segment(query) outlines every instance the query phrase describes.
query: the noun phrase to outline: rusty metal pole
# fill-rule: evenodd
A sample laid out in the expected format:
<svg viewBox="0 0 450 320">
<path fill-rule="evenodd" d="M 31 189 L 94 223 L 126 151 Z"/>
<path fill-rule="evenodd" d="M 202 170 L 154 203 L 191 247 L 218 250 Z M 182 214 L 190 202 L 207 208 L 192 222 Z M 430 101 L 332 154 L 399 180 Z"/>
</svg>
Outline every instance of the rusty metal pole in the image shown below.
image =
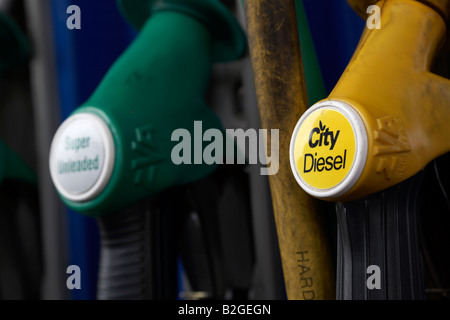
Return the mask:
<svg viewBox="0 0 450 320">
<path fill-rule="evenodd" d="M 308 106 L 297 29 L 295 0 L 245 0 L 245 8 L 247 29 L 251 60 L 255 79 L 256 93 L 262 128 L 279 130 L 279 172 L 269 177 L 270 186 L 287 294 L 289 300 L 335 299 L 335 279 L 328 241 L 317 210 L 317 202 L 303 191 L 298 185 L 291 171 L 289 159 L 289 146 L 292 133 L 296 123 Z M 270 135 L 266 144 L 271 146 Z"/>
</svg>

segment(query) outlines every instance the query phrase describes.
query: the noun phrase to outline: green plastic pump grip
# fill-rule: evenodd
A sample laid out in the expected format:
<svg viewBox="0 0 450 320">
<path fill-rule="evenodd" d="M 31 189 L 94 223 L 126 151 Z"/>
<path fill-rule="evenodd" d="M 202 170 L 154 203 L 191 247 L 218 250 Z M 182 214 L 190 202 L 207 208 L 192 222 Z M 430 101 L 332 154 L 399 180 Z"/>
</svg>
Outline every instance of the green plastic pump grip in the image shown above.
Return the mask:
<svg viewBox="0 0 450 320">
<path fill-rule="evenodd" d="M 220 120 L 204 101 L 213 62 L 237 60 L 244 52 L 247 46 L 244 33 L 230 12 L 218 0 L 120 0 L 118 4 L 126 18 L 140 30 L 138 37 L 114 64 L 90 98 L 74 112 L 57 130 L 51 146 L 49 162 L 52 179 L 64 203 L 74 210 L 86 215 L 96 217 L 126 208 L 153 194 L 173 186 L 185 184 L 200 179 L 213 171 L 216 166 L 204 164 L 175 164 L 172 160 L 172 150 L 179 142 L 172 138 L 172 133 L 177 129 L 187 129 L 194 138 L 194 121 L 201 121 L 203 131 L 213 127 L 223 131 Z"/>
</svg>

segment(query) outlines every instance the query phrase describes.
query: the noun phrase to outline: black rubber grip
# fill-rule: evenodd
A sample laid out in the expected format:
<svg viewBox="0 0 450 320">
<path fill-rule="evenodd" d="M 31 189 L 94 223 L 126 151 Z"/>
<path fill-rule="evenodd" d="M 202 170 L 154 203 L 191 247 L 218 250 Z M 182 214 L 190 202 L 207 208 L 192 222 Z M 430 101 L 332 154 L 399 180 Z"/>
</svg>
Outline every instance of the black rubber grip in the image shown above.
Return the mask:
<svg viewBox="0 0 450 320">
<path fill-rule="evenodd" d="M 101 244 L 98 285 L 97 292 L 97 300 L 152 300 L 175 299 L 177 294 L 176 279 L 176 241 L 174 241 L 176 230 L 176 211 L 173 207 L 173 201 L 164 196 L 150 199 L 128 209 L 98 219 L 101 239 Z"/>
<path fill-rule="evenodd" d="M 98 300 L 131 299 L 135 300 L 148 298 L 150 282 L 148 268 L 150 267 L 149 246 L 148 236 L 145 231 L 147 222 L 143 210 L 137 210 L 134 208 L 103 218 L 99 218 L 99 225 L 101 237 L 101 244 L 99 274 L 97 293 Z"/>
<path fill-rule="evenodd" d="M 338 239 L 337 280 L 337 299 L 344 300 L 412 300 L 425 298 L 422 261 L 418 225 L 418 195 L 423 174 L 422 172 L 409 179 L 389 189 L 353 202 L 337 204 Z M 367 267 L 374 266 L 379 267 L 379 288 L 374 288 L 372 274 L 376 277 L 375 272 Z M 371 285 L 367 285 L 368 279 Z"/>
</svg>

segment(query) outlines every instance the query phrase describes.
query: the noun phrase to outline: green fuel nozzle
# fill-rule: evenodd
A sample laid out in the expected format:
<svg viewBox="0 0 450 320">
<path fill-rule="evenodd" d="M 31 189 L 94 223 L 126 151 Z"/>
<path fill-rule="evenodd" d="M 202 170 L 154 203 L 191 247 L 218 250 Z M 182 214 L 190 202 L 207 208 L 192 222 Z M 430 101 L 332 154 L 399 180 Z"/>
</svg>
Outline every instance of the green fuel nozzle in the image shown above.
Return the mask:
<svg viewBox="0 0 450 320">
<path fill-rule="evenodd" d="M 74 210 L 89 216 L 99 216 L 125 208 L 153 194 L 173 186 L 184 184 L 200 179 L 213 171 L 216 166 L 207 164 L 177 165 L 172 161 L 172 149 L 179 141 L 173 141 L 172 133 L 177 129 L 185 129 L 194 134 L 194 121 L 202 121 L 203 131 L 212 128 L 222 129 L 220 120 L 204 101 L 213 62 L 235 61 L 247 49 L 244 33 L 228 9 L 217 0 L 119 0 L 118 4 L 124 15 L 140 32 L 136 39 L 119 58 L 111 68 L 90 98 L 65 120 L 55 134 L 50 151 L 49 165 L 53 182 L 65 204 Z"/>
</svg>

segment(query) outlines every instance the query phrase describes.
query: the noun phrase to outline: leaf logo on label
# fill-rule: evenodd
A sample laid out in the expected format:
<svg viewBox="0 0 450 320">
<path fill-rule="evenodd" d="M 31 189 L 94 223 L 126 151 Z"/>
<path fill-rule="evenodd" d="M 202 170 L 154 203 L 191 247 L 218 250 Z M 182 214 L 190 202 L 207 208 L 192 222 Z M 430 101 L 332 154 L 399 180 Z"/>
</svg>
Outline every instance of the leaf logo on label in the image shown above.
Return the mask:
<svg viewBox="0 0 450 320">
<path fill-rule="evenodd" d="M 319 123 L 320 131 L 324 131 L 325 130 L 326 126 L 322 124 L 322 121 L 319 121 Z"/>
</svg>

